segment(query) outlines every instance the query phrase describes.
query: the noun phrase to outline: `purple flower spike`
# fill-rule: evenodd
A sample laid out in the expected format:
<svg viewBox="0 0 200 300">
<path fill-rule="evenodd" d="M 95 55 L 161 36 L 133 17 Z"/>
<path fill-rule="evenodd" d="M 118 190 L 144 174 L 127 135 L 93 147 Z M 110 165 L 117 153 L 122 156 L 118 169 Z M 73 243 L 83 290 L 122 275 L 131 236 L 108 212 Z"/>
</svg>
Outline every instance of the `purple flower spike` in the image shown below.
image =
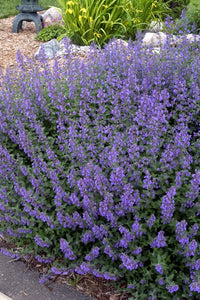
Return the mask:
<svg viewBox="0 0 200 300">
<path fill-rule="evenodd" d="M 164 236 L 164 232 L 162 231 L 161 230 L 158 234 L 157 238 L 155 238 L 151 244 L 152 249 L 153 248 L 157 248 L 155 247 L 159 248 L 162 248 L 166 246 L 166 238 Z"/>
<path fill-rule="evenodd" d="M 179 286 L 177 285 L 169 285 L 171 286 L 167 286 L 166 289 L 167 289 L 169 293 L 173 293 L 178 291 L 179 290 Z"/>
<path fill-rule="evenodd" d="M 197 244 L 196 240 L 192 240 L 188 245 L 188 249 L 185 254 L 186 257 L 193 256 L 195 255 L 195 252 L 198 246 L 198 242 Z"/>
<path fill-rule="evenodd" d="M 190 290 L 195 292 L 200 293 L 200 282 L 195 282 L 191 283 L 189 287 L 190 287 Z"/>
<path fill-rule="evenodd" d="M 147 223 L 148 227 L 152 227 L 156 219 L 155 215 L 153 213 L 151 216 L 147 221 Z"/>
<path fill-rule="evenodd" d="M 65 258 L 71 260 L 75 260 L 76 258 L 76 257 L 73 252 L 69 247 L 69 244 L 65 239 L 61 238 L 60 241 L 60 247 L 61 251 L 65 254 Z"/>
<path fill-rule="evenodd" d="M 163 274 L 163 270 L 161 265 L 159 264 L 158 263 L 155 267 L 155 269 L 159 274 Z"/>
<path fill-rule="evenodd" d="M 126 255 L 125 254 L 121 254 L 123 255 L 120 255 L 120 257 L 122 261 L 123 265 L 127 270 L 131 271 L 138 268 L 138 263 Z"/>
<path fill-rule="evenodd" d="M 166 195 L 166 196 L 163 197 L 162 206 L 161 204 L 161 209 L 162 219 L 164 224 L 172 222 L 171 221 L 174 213 L 175 205 L 174 197 L 176 193 L 176 189 L 175 187 L 171 187 Z"/>
<path fill-rule="evenodd" d="M 159 278 L 158 282 L 160 286 L 161 285 L 164 285 L 164 279 L 163 278 Z"/>
</svg>

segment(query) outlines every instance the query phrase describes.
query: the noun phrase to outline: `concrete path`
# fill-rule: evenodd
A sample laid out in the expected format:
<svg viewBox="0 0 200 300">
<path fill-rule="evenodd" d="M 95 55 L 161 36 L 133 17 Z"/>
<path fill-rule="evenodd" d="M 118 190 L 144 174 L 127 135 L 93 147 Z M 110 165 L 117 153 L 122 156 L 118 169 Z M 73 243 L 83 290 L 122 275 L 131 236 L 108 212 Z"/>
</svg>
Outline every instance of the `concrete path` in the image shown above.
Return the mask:
<svg viewBox="0 0 200 300">
<path fill-rule="evenodd" d="M 0 291 L 0 300 L 12 300 L 12 299 L 4 294 L 3 295 Z"/>
<path fill-rule="evenodd" d="M 14 261 L 9 257 L 1 253 L 0 254 L 0 300 L 95 300 L 85 296 L 79 292 L 75 291 L 69 286 L 65 284 L 58 285 L 57 283 L 53 283 L 49 286 L 52 288 L 52 292 L 43 284 L 39 283 L 39 274 L 35 271 L 27 270 L 27 266 L 23 262 L 19 261 Z"/>
</svg>

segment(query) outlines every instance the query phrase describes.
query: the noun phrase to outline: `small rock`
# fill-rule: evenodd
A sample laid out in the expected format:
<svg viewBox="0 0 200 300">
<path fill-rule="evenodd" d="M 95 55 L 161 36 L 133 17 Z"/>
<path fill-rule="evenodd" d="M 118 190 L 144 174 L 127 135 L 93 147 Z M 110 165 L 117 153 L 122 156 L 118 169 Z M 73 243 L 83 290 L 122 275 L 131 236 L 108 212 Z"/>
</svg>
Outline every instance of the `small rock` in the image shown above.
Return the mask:
<svg viewBox="0 0 200 300">
<path fill-rule="evenodd" d="M 60 50 L 60 46 L 57 40 L 56 39 L 52 39 L 52 40 L 46 43 L 42 44 L 35 54 L 36 59 L 37 58 L 42 55 L 43 52 L 45 56 L 46 57 L 50 59 L 54 57 L 55 57 L 56 53 Z"/>
<path fill-rule="evenodd" d="M 62 19 L 62 13 L 60 9 L 59 8 L 51 7 L 51 8 L 47 10 L 43 15 L 42 13 L 43 23 L 44 21 L 44 26 L 46 27 L 52 24 L 63 24 Z"/>
<path fill-rule="evenodd" d="M 156 33 L 150 32 L 146 32 L 143 37 L 143 45 L 146 46 L 158 47 L 163 46 L 166 42 L 169 37 L 170 44 L 174 46 L 179 44 L 186 39 L 189 43 L 200 42 L 200 35 L 190 34 L 179 36 L 173 35 L 169 35 L 166 33 L 160 32 Z"/>
<path fill-rule="evenodd" d="M 105 47 L 105 48 L 108 47 L 117 47 L 115 46 L 120 47 L 127 48 L 128 44 L 129 43 L 121 39 L 117 39 L 115 40 L 114 40 L 108 43 Z"/>
<path fill-rule="evenodd" d="M 186 37 L 190 44 L 191 43 L 196 42 L 200 42 L 200 35 L 191 34 L 187 34 Z"/>
<path fill-rule="evenodd" d="M 73 44 L 70 43 L 69 38 L 67 44 L 66 42 L 67 37 L 66 39 L 61 40 L 59 44 L 60 48 L 61 49 L 57 52 L 56 56 L 61 56 L 65 55 L 69 52 L 73 54 L 84 55 L 88 54 L 90 51 L 90 46 L 80 46 Z"/>
<path fill-rule="evenodd" d="M 90 46 L 80 46 L 72 44 L 68 38 L 66 37 L 59 42 L 55 39 L 53 39 L 50 41 L 41 45 L 37 52 L 35 53 L 35 57 L 37 58 L 42 55 L 42 51 L 48 59 L 51 59 L 57 56 L 57 57 L 61 57 L 68 54 L 68 53 L 72 54 L 76 54 L 82 56 L 89 54 L 90 50 Z"/>
<path fill-rule="evenodd" d="M 143 45 L 145 46 L 149 46 L 158 47 L 165 44 L 165 43 L 167 39 L 167 34 L 162 32 L 155 33 L 151 32 L 146 32 L 143 38 Z"/>
</svg>

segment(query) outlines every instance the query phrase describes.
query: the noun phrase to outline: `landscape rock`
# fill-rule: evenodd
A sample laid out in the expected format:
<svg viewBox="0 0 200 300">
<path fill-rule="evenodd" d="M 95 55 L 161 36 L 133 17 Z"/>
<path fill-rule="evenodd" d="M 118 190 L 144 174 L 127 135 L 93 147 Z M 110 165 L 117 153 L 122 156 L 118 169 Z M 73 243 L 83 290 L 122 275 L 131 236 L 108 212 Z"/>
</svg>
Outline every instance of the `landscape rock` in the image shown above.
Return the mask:
<svg viewBox="0 0 200 300">
<path fill-rule="evenodd" d="M 146 32 L 143 38 L 142 42 L 144 46 L 149 46 L 156 47 L 163 46 L 166 42 L 167 38 L 167 34 L 162 32 L 152 33 L 154 32 Z"/>
<path fill-rule="evenodd" d="M 200 35 L 190 34 L 180 36 L 172 35 L 168 35 L 167 33 L 159 32 L 155 33 L 151 32 L 146 32 L 143 37 L 143 45 L 148 47 L 149 46 L 156 47 L 160 47 L 164 45 L 166 42 L 168 38 L 169 40 L 171 45 L 177 45 L 181 43 L 185 40 L 190 44 L 196 42 L 200 42 Z"/>
<path fill-rule="evenodd" d="M 44 14 L 42 14 L 43 21 L 44 23 L 44 27 L 46 27 L 52 24 L 63 24 L 62 17 L 62 13 L 60 9 L 58 8 L 53 7 L 49 8 Z"/>
<path fill-rule="evenodd" d="M 55 57 L 61 57 L 68 54 L 68 53 L 83 56 L 89 54 L 90 50 L 90 46 L 79 46 L 71 43 L 70 40 L 66 37 L 59 42 L 55 39 L 52 39 L 52 40 L 41 45 L 35 54 L 35 58 L 39 58 L 39 56 L 44 55 L 45 55 L 46 58 L 51 59 Z"/>
<path fill-rule="evenodd" d="M 90 50 L 90 46 L 79 46 L 71 43 L 69 39 L 67 37 L 65 38 L 59 42 L 59 45 L 60 49 L 56 54 L 56 56 L 62 56 L 66 55 L 70 51 L 71 54 L 75 54 L 82 56 L 89 54 Z"/>
<path fill-rule="evenodd" d="M 78 55 L 83 56 L 88 55 L 90 51 L 90 46 L 80 46 L 72 44 L 67 37 L 59 42 L 55 39 L 54 39 L 49 42 L 43 44 L 38 50 L 35 55 L 36 59 L 44 52 L 46 57 L 50 59 L 54 57 L 61 57 L 69 53 Z M 143 46 L 147 48 L 152 47 L 153 53 L 160 53 L 160 49 L 166 42 L 168 38 L 171 45 L 175 46 L 183 42 L 183 40 L 187 40 L 189 43 L 200 42 L 200 35 L 189 34 L 182 36 L 168 35 L 167 33 L 159 32 L 155 33 L 151 32 L 144 32 L 142 39 Z M 109 49 L 121 47 L 126 51 L 128 44 L 125 40 L 118 39 L 108 44 L 103 48 Z"/>
<path fill-rule="evenodd" d="M 48 42 L 41 45 L 35 54 L 36 59 L 37 58 L 42 55 L 45 55 L 46 58 L 51 59 L 56 56 L 56 52 L 57 54 L 60 49 L 60 46 L 58 41 L 55 39 L 53 39 Z"/>
<path fill-rule="evenodd" d="M 113 41 L 104 46 L 105 49 L 112 49 L 117 47 L 118 48 L 120 47 L 122 49 L 127 50 L 128 44 L 129 43 L 121 39 L 117 39 Z"/>
<path fill-rule="evenodd" d="M 187 34 L 186 37 L 189 43 L 200 42 L 200 35 L 192 34 Z"/>
<path fill-rule="evenodd" d="M 186 38 L 189 43 L 200 42 L 200 35 L 191 34 L 183 35 L 184 36 L 169 35 L 163 32 L 163 24 L 158 22 L 153 21 L 150 25 L 148 31 L 141 32 L 142 42 L 143 46 L 149 48 L 147 47 L 152 47 L 154 53 L 159 53 L 162 46 L 169 40 L 171 45 L 175 46 L 181 43 Z M 36 59 L 44 52 L 46 57 L 50 59 L 54 57 L 61 57 L 70 53 L 82 56 L 89 54 L 90 50 L 90 46 L 80 46 L 72 44 L 67 37 L 59 42 L 55 39 L 54 39 L 49 42 L 43 44 L 38 50 L 35 55 Z M 42 15 L 45 27 L 51 24 L 62 24 L 62 12 L 58 8 L 52 7 Z M 104 47 L 105 48 L 109 47 L 110 48 L 120 47 L 126 50 L 129 43 L 121 39 L 117 39 Z"/>
</svg>

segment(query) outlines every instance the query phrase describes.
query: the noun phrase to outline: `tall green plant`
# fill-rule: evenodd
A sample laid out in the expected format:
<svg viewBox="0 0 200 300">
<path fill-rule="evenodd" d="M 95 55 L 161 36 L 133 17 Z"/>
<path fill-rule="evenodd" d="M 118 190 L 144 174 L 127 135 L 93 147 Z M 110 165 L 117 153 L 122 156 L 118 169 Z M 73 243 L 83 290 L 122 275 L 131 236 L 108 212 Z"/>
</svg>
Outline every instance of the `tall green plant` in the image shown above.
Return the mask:
<svg viewBox="0 0 200 300">
<path fill-rule="evenodd" d="M 124 0 L 98 0 L 94 1 L 88 0 L 76 0 L 70 1 L 58 0 L 59 3 L 63 11 L 63 19 L 65 23 L 66 33 L 69 38 L 75 43 L 81 45 L 90 45 L 93 41 L 99 46 L 108 42 L 110 38 L 114 37 L 122 37 L 125 31 L 125 27 L 122 22 L 123 16 L 123 4 Z M 62 38 L 63 36 L 59 37 Z"/>
<path fill-rule="evenodd" d="M 134 39 L 137 31 L 147 29 L 152 21 L 160 21 L 168 15 L 170 8 L 161 0 L 95 0 L 97 1 L 89 0 L 71 0 L 67 1 L 63 0 L 58 0 L 60 6 L 63 12 L 63 18 L 66 30 L 66 35 L 75 43 L 81 45 L 90 45 L 93 41 L 99 46 L 101 46 L 109 41 L 113 37 L 119 38 Z M 60 39 L 64 36 L 63 34 Z"/>
<path fill-rule="evenodd" d="M 126 37 L 129 38 L 135 39 L 136 32 L 139 30 L 142 31 L 148 28 L 152 21 L 160 22 L 165 18 L 166 18 L 169 13 L 170 10 L 168 6 L 161 0 L 127 0 L 126 7 L 125 6 L 126 18 Z"/>
</svg>

